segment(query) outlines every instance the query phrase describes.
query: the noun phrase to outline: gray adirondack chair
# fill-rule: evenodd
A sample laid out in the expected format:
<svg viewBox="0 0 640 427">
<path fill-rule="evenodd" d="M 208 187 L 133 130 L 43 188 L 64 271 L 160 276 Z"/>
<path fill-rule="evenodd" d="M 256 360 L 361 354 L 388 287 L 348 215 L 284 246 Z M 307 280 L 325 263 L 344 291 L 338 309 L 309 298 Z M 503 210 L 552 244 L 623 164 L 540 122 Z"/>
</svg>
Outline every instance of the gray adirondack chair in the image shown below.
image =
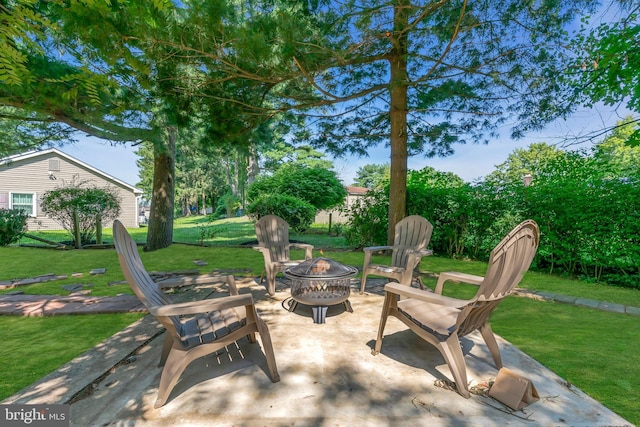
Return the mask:
<svg viewBox="0 0 640 427">
<path fill-rule="evenodd" d="M 381 349 L 384 330 L 388 316 L 393 316 L 399 319 L 421 338 L 437 348 L 444 358 L 454 378 L 458 392 L 465 398 L 470 397 L 467 383 L 466 366 L 463 353 L 459 339 L 475 330 L 479 330 L 493 358 L 496 368 L 501 369 L 502 363 L 499 348 L 490 326 L 490 315 L 503 299 L 513 291 L 529 268 L 539 245 L 539 230 L 535 221 L 527 220 L 515 227 L 492 251 L 485 277 L 455 272 L 441 273 L 434 292 L 409 287 L 394 283 L 385 285 L 385 299 L 376 342 L 373 354 L 378 354 Z M 476 285 L 480 288 L 471 300 L 461 300 L 441 295 L 445 281 L 456 281 Z"/>
<path fill-rule="evenodd" d="M 262 253 L 264 258 L 264 274 L 261 276 L 260 283 L 266 275 L 268 294 L 275 295 L 276 277 L 278 273 L 283 271 L 287 267 L 296 265 L 305 260 L 311 259 L 312 255 L 313 246 L 308 244 L 296 243 L 289 242 L 289 224 L 281 218 L 275 215 L 266 215 L 259 219 L 255 224 L 255 230 L 258 242 L 258 246 L 252 248 Z M 303 260 L 290 260 L 290 248 L 296 248 L 305 250 L 305 259 Z"/>
<path fill-rule="evenodd" d="M 239 295 L 232 275 L 223 277 L 230 289 L 230 296 L 226 297 L 180 303 L 174 303 L 153 281 L 143 266 L 136 245 L 122 224 L 116 220 L 113 225 L 113 237 L 122 271 L 129 285 L 148 310 L 167 329 L 160 359 L 160 366 L 163 366 L 155 408 L 163 406 L 184 370 L 193 360 L 218 351 L 244 337 L 248 337 L 250 342 L 256 343 L 255 332 L 259 333 L 263 345 L 270 377 L 273 383 L 280 381 L 269 331 L 266 324 L 258 315 L 251 295 Z"/>
<path fill-rule="evenodd" d="M 394 244 L 390 246 L 373 246 L 364 248 L 364 260 L 362 272 L 360 295 L 364 293 L 367 275 L 372 274 L 395 280 L 404 285 L 411 285 L 413 278 L 414 271 L 423 256 L 431 255 L 433 251 L 425 249 L 432 236 L 433 226 L 429 221 L 418 215 L 411 215 L 396 223 Z M 373 252 L 381 251 L 384 250 L 392 250 L 391 265 L 376 264 L 371 262 Z"/>
</svg>

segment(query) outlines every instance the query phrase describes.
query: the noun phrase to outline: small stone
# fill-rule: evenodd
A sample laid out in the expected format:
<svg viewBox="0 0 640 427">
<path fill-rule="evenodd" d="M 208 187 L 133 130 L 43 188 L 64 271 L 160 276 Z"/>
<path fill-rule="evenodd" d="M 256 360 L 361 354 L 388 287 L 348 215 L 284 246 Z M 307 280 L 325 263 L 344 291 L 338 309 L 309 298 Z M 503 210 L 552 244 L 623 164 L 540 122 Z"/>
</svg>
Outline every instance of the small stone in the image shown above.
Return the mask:
<svg viewBox="0 0 640 427">
<path fill-rule="evenodd" d="M 124 285 L 128 283 L 124 280 L 122 281 L 109 282 L 107 285 L 109 286 Z"/>
<path fill-rule="evenodd" d="M 129 364 L 134 362 L 138 359 L 134 356 L 130 356 L 126 358 L 122 361 L 123 363 L 124 364 Z"/>
<path fill-rule="evenodd" d="M 199 266 L 206 266 L 208 263 L 204 261 L 200 260 L 194 260 L 193 263 Z"/>
<path fill-rule="evenodd" d="M 92 275 L 103 274 L 106 272 L 106 268 L 98 268 L 90 271 L 91 276 Z"/>
<path fill-rule="evenodd" d="M 83 275 L 83 273 L 79 272 L 75 272 L 71 274 L 71 277 L 75 277 L 74 278 L 78 277 L 82 277 Z"/>
<path fill-rule="evenodd" d="M 62 285 L 61 288 L 71 293 L 79 291 L 83 289 L 84 289 L 84 285 L 80 284 L 70 284 L 68 285 Z"/>
</svg>

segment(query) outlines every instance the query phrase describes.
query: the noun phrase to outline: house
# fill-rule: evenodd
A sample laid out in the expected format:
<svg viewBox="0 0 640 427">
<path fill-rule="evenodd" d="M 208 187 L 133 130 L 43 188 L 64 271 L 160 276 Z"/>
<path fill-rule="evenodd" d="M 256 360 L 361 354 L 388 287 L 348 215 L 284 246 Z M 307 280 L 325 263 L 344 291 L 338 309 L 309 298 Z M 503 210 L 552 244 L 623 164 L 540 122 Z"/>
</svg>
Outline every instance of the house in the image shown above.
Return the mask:
<svg viewBox="0 0 640 427">
<path fill-rule="evenodd" d="M 136 188 L 56 149 L 49 149 L 42 151 L 33 151 L 8 157 L 0 160 L 0 209 L 24 209 L 30 216 L 27 225 L 30 230 L 60 230 L 62 226 L 42 213 L 39 206 L 40 197 L 47 191 L 60 187 L 75 180 L 93 185 L 100 188 L 108 187 L 115 189 L 121 201 L 121 214 L 118 219 L 127 227 L 139 227 L 138 207 L 142 190 Z"/>
<path fill-rule="evenodd" d="M 354 203 L 364 197 L 369 189 L 363 187 L 345 186 L 347 193 L 344 203 L 342 206 L 328 210 L 323 210 L 318 212 L 315 218 L 315 223 L 320 224 L 346 223 L 348 218 L 343 210 L 350 208 Z"/>
</svg>

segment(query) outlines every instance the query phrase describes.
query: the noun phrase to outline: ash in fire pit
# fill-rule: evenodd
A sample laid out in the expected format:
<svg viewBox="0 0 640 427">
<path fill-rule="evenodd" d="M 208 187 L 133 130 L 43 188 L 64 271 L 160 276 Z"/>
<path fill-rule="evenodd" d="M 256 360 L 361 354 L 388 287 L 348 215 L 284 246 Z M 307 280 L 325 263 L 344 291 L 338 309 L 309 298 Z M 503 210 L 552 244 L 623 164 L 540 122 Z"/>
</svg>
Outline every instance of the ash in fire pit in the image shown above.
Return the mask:
<svg viewBox="0 0 640 427">
<path fill-rule="evenodd" d="M 325 323 L 326 313 L 329 305 L 344 304 L 347 311 L 353 311 L 348 300 L 350 293 L 350 279 L 357 274 L 358 270 L 353 267 L 345 266 L 333 260 L 325 258 L 314 258 L 288 268 L 282 273 L 291 280 L 291 295 L 293 299 L 288 311 L 294 311 L 298 303 L 312 306 L 314 323 Z"/>
</svg>

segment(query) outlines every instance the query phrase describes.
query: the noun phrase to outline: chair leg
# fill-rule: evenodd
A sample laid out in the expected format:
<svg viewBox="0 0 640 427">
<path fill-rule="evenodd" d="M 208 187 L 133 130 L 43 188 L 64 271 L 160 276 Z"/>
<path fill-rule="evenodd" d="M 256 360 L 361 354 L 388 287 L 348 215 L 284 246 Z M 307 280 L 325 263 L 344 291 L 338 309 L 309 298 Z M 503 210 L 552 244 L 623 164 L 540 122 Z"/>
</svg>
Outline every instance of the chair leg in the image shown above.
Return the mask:
<svg viewBox="0 0 640 427">
<path fill-rule="evenodd" d="M 280 382 L 280 377 L 277 368 L 273 346 L 268 328 L 266 324 L 259 316 L 256 320 L 259 335 L 263 345 L 269 371 L 270 376 L 273 383 Z"/>
<path fill-rule="evenodd" d="M 277 270 L 267 270 L 266 276 L 267 280 L 267 290 L 270 296 L 274 296 L 275 294 L 276 282 Z"/>
<path fill-rule="evenodd" d="M 360 295 L 362 295 L 364 293 L 366 282 L 367 273 L 364 271 L 366 271 L 363 267 L 362 273 L 361 284 Z"/>
<path fill-rule="evenodd" d="M 393 294 L 387 292 L 385 296 L 385 300 L 383 306 L 377 337 L 374 350 L 372 352 L 373 355 L 378 355 L 381 349 L 384 330 L 386 326 L 387 319 L 391 308 L 392 303 L 397 296 Z"/>
<path fill-rule="evenodd" d="M 191 360 L 187 355 L 188 351 L 172 348 L 167 358 L 166 362 L 162 371 L 157 398 L 153 408 L 159 408 L 165 404 L 172 390 L 178 381 L 182 373 Z"/>
<path fill-rule="evenodd" d="M 466 370 L 466 365 L 464 359 L 464 355 L 457 334 L 452 334 L 445 342 L 441 342 L 437 347 L 443 356 L 454 378 L 457 390 L 459 394 L 466 398 L 470 398 L 470 394 L 468 390 Z"/>
<path fill-rule="evenodd" d="M 479 329 L 490 352 L 493 358 L 495 365 L 498 370 L 502 368 L 501 356 L 498 345 L 489 323 L 487 322 Z"/>
<path fill-rule="evenodd" d="M 173 338 L 168 331 L 165 330 L 165 337 L 161 353 L 160 361 L 158 366 L 164 366 L 167 359 L 169 353 L 173 345 Z"/>
</svg>

